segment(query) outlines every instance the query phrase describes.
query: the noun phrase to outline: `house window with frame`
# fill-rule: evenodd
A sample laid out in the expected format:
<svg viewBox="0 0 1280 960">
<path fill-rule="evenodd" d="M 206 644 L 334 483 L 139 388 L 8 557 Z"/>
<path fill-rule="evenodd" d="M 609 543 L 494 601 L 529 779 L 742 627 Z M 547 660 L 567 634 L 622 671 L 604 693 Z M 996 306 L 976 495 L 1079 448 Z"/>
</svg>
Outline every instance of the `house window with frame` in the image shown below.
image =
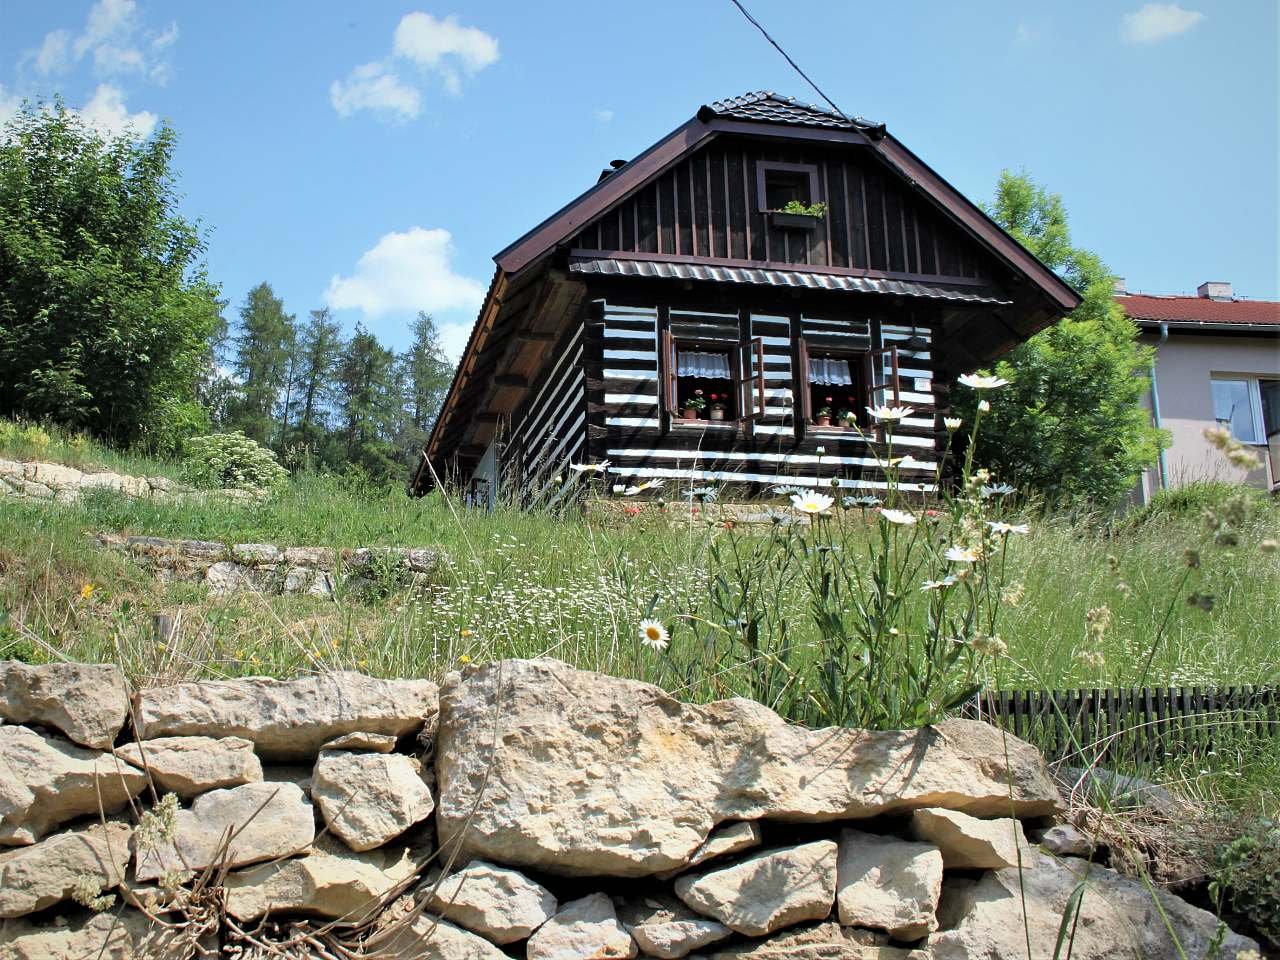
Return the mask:
<svg viewBox="0 0 1280 960">
<path fill-rule="evenodd" d="M 1280 381 L 1262 378 L 1221 376 L 1211 378 L 1211 388 L 1214 418 L 1218 424 L 1230 430 L 1232 436 L 1243 444 L 1266 445 L 1268 435 L 1280 429 Z"/>
<path fill-rule="evenodd" d="M 798 391 L 803 421 L 819 428 L 873 429 L 867 411 L 877 390 L 884 391 L 896 398 L 898 394 L 896 351 L 892 349 L 873 351 L 832 348 L 816 345 L 802 338 L 799 343 L 800 363 Z M 875 358 L 889 354 L 891 373 L 883 383 L 874 382 Z"/>
<path fill-rule="evenodd" d="M 809 164 L 761 162 L 757 167 L 758 208 L 763 212 L 780 211 L 791 202 L 807 207 L 814 203 L 818 196 L 817 179 L 817 167 Z"/>
<path fill-rule="evenodd" d="M 763 370 L 753 375 L 747 366 L 751 363 L 741 345 L 727 341 L 703 341 L 672 337 L 670 331 L 663 331 L 661 365 L 664 382 L 664 404 L 673 426 L 698 422 L 703 426 L 714 424 L 737 426 L 753 420 L 763 409 Z"/>
</svg>

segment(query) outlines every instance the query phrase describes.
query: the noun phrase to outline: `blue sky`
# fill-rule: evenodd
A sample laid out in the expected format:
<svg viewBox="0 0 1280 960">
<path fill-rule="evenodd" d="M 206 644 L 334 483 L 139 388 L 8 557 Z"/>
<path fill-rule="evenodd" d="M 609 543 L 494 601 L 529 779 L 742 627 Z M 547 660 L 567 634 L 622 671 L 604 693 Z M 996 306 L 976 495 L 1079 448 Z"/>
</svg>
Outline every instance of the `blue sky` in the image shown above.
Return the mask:
<svg viewBox="0 0 1280 960">
<path fill-rule="evenodd" d="M 209 271 L 235 309 L 253 284 L 267 279 L 297 315 L 329 303 L 349 326 L 360 320 L 394 346 L 406 344 L 407 322 L 420 307 L 435 313 L 454 352 L 461 347 L 493 270 L 491 255 L 589 185 L 609 159 L 632 157 L 711 100 L 761 88 L 815 101 L 816 97 L 726 0 L 651 0 L 592 5 L 535 3 L 167 2 L 156 0 L 0 0 L 0 117 L 22 98 L 58 93 L 104 130 L 169 121 L 181 135 L 176 159 L 185 212 L 209 228 Z M 748 7 L 845 111 L 886 122 L 890 130 L 970 198 L 986 199 L 1001 168 L 1023 168 L 1066 200 L 1076 242 L 1096 250 L 1136 290 L 1185 293 L 1205 279 L 1232 281 L 1238 295 L 1280 297 L 1277 18 L 1275 0 L 1143 2 L 858 4 L 801 0 L 748 0 Z"/>
</svg>

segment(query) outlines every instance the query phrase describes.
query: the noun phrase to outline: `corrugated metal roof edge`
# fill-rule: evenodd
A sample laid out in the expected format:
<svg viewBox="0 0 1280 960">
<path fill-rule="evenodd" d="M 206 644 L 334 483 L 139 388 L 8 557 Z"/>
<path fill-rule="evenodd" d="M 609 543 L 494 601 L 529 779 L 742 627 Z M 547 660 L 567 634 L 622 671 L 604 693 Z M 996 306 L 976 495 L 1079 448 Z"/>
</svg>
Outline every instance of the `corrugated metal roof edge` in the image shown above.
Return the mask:
<svg viewBox="0 0 1280 960">
<path fill-rule="evenodd" d="M 753 268 L 640 260 L 619 260 L 571 257 L 569 263 L 571 273 L 709 281 L 874 293 L 1003 305 L 1011 304 L 1010 300 L 944 284 L 933 284 L 883 278 L 863 277 L 761 268 Z"/>
</svg>

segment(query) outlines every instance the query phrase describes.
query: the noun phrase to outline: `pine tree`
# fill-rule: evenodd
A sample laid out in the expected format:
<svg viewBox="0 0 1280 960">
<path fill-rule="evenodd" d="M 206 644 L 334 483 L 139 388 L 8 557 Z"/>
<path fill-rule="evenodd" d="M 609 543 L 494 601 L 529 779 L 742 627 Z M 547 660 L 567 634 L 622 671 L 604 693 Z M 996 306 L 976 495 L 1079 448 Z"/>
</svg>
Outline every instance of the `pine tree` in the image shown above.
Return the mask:
<svg viewBox="0 0 1280 960">
<path fill-rule="evenodd" d="M 347 343 L 337 367 L 338 406 L 341 420 L 340 427 L 347 463 L 374 477 L 387 478 L 400 470 L 393 441 L 402 404 L 396 377 L 395 354 L 381 344 L 374 335 L 358 323 L 354 335 Z"/>
<path fill-rule="evenodd" d="M 440 343 L 439 332 L 431 315 L 420 311 L 412 326 L 413 341 L 409 349 L 401 357 L 402 379 L 406 392 L 403 427 L 400 431 L 399 445 L 411 459 L 424 445 L 450 386 L 454 368 L 449 362 Z"/>
<path fill-rule="evenodd" d="M 262 282 L 250 291 L 240 311 L 240 332 L 234 341 L 236 349 L 234 368 L 239 384 L 239 395 L 233 407 L 232 423 L 249 437 L 265 445 L 270 443 L 276 431 L 275 412 L 286 384 L 288 361 L 295 340 L 294 317 L 285 312 L 283 302 L 276 296 L 268 283 Z"/>
<path fill-rule="evenodd" d="M 339 323 L 333 319 L 329 308 L 310 311 L 310 319 L 300 332 L 297 350 L 297 364 L 294 389 L 297 393 L 300 410 L 297 431 L 301 443 L 313 450 L 319 448 L 320 436 L 327 427 L 328 407 L 335 390 L 333 379 L 342 343 Z"/>
</svg>

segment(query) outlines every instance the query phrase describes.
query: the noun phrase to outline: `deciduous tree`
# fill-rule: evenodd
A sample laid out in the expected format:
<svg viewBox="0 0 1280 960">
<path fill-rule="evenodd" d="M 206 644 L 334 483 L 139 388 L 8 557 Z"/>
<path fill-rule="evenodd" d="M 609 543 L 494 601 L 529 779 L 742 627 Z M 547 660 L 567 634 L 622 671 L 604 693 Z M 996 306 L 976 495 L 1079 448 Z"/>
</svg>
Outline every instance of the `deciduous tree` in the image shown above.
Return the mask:
<svg viewBox="0 0 1280 960">
<path fill-rule="evenodd" d="M 974 458 L 1004 479 L 1056 499 L 1087 499 L 1100 504 L 1115 503 L 1131 489 L 1142 470 L 1156 459 L 1162 440 L 1141 400 L 1149 389 L 1150 350 L 1138 343 L 1136 328 L 1113 298 L 1114 277 L 1098 255 L 1072 245 L 1064 202 L 1026 175 L 1002 172 L 988 214 L 1079 292 L 1084 301 L 1072 314 L 1028 340 L 996 364 L 994 373 L 1011 381 L 1007 387 L 985 394 L 990 402 Z M 977 398 L 960 386 L 956 395 L 959 409 L 972 419 Z"/>
</svg>

